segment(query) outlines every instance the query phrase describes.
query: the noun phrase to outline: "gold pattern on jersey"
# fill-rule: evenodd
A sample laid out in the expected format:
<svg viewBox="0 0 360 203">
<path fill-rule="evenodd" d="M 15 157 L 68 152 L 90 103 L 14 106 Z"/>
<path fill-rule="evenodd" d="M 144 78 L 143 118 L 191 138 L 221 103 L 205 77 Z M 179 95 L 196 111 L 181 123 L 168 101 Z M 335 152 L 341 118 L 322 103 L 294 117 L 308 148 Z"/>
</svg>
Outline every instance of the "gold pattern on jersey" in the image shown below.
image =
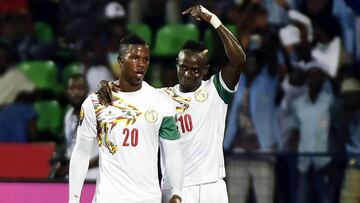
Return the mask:
<svg viewBox="0 0 360 203">
<path fill-rule="evenodd" d="M 81 126 L 85 115 L 83 107 L 82 106 L 80 110 L 79 121 L 79 126 Z"/>
<path fill-rule="evenodd" d="M 117 124 L 122 123 L 127 126 L 134 124 L 142 113 L 139 109 L 132 105 L 127 103 L 127 102 L 118 96 L 114 96 L 114 99 L 112 105 L 107 107 L 100 104 L 98 100 L 93 100 L 94 107 L 97 120 L 97 138 L 99 146 L 103 143 L 103 139 L 104 137 L 105 145 L 111 154 L 115 154 L 119 147 L 111 141 L 109 136 L 111 131 Z"/>
<path fill-rule="evenodd" d="M 173 100 L 179 104 L 180 104 L 180 106 L 176 106 L 176 111 L 180 113 L 181 113 L 188 109 L 190 105 L 192 97 L 188 98 L 180 96 L 174 89 L 173 87 L 168 87 L 166 88 L 162 88 L 161 91 L 172 98 Z"/>
<path fill-rule="evenodd" d="M 145 112 L 145 118 L 148 122 L 153 123 L 155 123 L 157 121 L 158 117 L 158 115 L 156 111 L 154 110 L 149 110 Z"/>
<path fill-rule="evenodd" d="M 195 91 L 195 99 L 200 102 L 204 102 L 208 97 L 208 92 L 204 89 L 199 89 Z"/>
</svg>

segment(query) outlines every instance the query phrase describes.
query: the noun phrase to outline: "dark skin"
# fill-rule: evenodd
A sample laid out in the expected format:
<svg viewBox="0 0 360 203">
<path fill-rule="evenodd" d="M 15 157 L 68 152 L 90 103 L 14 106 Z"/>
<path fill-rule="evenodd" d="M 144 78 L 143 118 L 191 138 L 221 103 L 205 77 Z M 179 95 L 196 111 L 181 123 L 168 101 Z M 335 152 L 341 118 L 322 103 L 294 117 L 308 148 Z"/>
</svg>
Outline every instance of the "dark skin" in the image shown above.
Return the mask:
<svg viewBox="0 0 360 203">
<path fill-rule="evenodd" d="M 185 92 L 192 92 L 196 90 L 201 86 L 201 82 L 208 71 L 209 64 L 209 57 L 206 49 L 202 52 L 184 49 L 179 52 L 177 63 L 177 73 L 180 91 Z M 224 66 L 221 70 L 221 74 L 224 81 L 228 88 L 234 90 L 239 80 L 241 72 L 244 70 L 246 58 L 245 54 L 238 41 L 226 27 L 221 24 L 216 30 L 220 37 L 224 46 L 226 54 L 232 66 Z M 211 18 L 212 16 L 202 11 L 200 6 L 194 6 L 184 11 L 183 14 L 184 15 L 189 13 L 197 19 L 210 23 Z M 102 103 L 106 105 L 111 104 L 111 89 L 108 82 L 103 81 L 98 92 L 99 97 L 106 96 L 101 99 Z M 172 203 L 181 202 L 181 199 L 173 196 L 169 202 Z"/>
<path fill-rule="evenodd" d="M 178 56 L 177 73 L 180 89 L 183 92 L 191 92 L 200 87 L 201 81 L 207 73 L 209 65 L 208 66 L 209 57 L 207 52 L 199 52 L 188 50 L 181 50 Z M 216 30 L 220 37 L 224 46 L 225 52 L 232 66 L 226 66 L 222 67 L 222 77 L 225 83 L 230 89 L 234 89 L 239 80 L 241 72 L 243 71 L 245 66 L 246 56 L 238 41 L 235 37 L 222 23 Z M 101 81 L 98 94 L 102 103 L 106 105 L 111 105 L 111 89 L 107 81 Z M 202 20 L 206 22 L 210 23 L 211 17 L 210 15 L 201 11 L 200 6 L 198 5 L 189 8 L 182 13 L 183 15 L 190 14 L 198 20 Z M 123 84 L 127 87 L 129 85 Z"/>
<path fill-rule="evenodd" d="M 142 45 L 135 45 L 129 44 L 126 53 L 122 56 L 118 56 L 118 61 L 120 65 L 121 70 L 119 79 L 116 86 L 120 91 L 125 92 L 133 92 L 139 90 L 142 86 L 142 82 L 149 66 L 150 56 L 150 51 L 148 46 Z"/>
<path fill-rule="evenodd" d="M 121 69 L 120 74 L 119 80 L 113 86 L 114 89 L 124 92 L 133 92 L 139 90 L 142 86 L 142 82 L 145 75 L 149 66 L 150 56 L 150 51 L 148 46 L 142 45 L 134 45 L 130 44 L 132 45 L 128 45 L 126 53 L 121 56 L 118 56 L 118 60 Z M 108 82 L 104 81 L 101 81 L 101 86 L 106 88 L 105 92 L 100 89 L 97 93 L 100 101 L 106 102 L 106 104 L 112 104 L 111 97 L 111 90 Z M 177 195 L 173 195 L 169 201 L 169 203 L 181 203 L 181 197 Z M 102 98 L 108 98 L 108 100 L 102 100 Z"/>
<path fill-rule="evenodd" d="M 74 108 L 77 115 L 79 114 L 81 105 L 86 98 L 89 90 L 88 89 L 87 83 L 84 78 L 72 78 L 68 80 L 67 94 L 68 98 L 71 104 Z"/>
<path fill-rule="evenodd" d="M 206 74 L 208 70 L 209 65 L 208 64 L 208 58 L 207 54 L 203 54 L 203 53 L 191 50 L 181 50 L 178 56 L 177 63 L 177 73 L 178 81 L 180 85 L 180 91 L 185 92 L 192 92 L 196 90 L 201 84 L 203 78 Z"/>
<path fill-rule="evenodd" d="M 325 78 L 325 76 L 323 72 L 318 68 L 312 68 L 314 69 L 310 69 L 307 74 L 308 74 L 308 78 L 307 83 L 309 87 L 309 96 L 310 100 L 314 103 L 316 102 L 317 98 L 321 91 Z"/>
<path fill-rule="evenodd" d="M 101 81 L 99 90 L 96 92 L 98 96 L 100 103 L 106 106 L 112 104 L 112 89 L 117 91 L 128 92 L 132 92 L 141 89 L 143 80 L 149 66 L 150 58 L 150 50 L 147 45 L 143 45 L 129 44 L 124 54 L 118 56 L 118 62 L 120 65 L 120 74 L 119 79 L 117 82 L 109 84 L 109 82 L 104 80 Z"/>
<path fill-rule="evenodd" d="M 239 80 L 241 72 L 243 71 L 245 66 L 246 56 L 238 41 L 232 33 L 222 24 L 216 29 L 218 34 L 221 39 L 224 46 L 225 52 L 232 66 L 226 66 L 222 67 L 221 71 L 222 73 L 222 77 L 225 83 L 230 89 L 234 89 Z M 202 11 L 199 5 L 190 8 L 186 10 L 182 13 L 184 15 L 189 13 L 193 16 L 198 20 L 203 20 L 209 24 L 212 16 Z M 184 84 L 179 80 L 180 90 L 181 92 L 183 88 L 186 92 L 194 91 L 202 84 L 194 83 L 192 88 L 186 88 Z M 199 60 L 191 60 L 191 67 L 198 67 L 204 64 L 204 59 L 198 56 Z M 207 70 L 203 69 L 203 73 L 200 78 L 202 79 Z M 179 56 L 178 65 L 181 61 Z M 180 73 L 178 68 L 178 78 Z M 207 53 L 204 57 L 208 58 Z M 180 56 L 181 51 L 178 55 Z"/>
</svg>

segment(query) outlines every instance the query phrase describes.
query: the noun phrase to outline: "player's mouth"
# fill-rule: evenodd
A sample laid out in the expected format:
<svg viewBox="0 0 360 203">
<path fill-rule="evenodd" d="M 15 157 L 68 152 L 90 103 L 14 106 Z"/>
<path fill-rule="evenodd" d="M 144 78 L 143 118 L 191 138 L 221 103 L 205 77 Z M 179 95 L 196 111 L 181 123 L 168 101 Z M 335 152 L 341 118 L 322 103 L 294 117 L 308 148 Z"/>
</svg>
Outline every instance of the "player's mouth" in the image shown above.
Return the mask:
<svg viewBox="0 0 360 203">
<path fill-rule="evenodd" d="M 144 77 L 145 73 L 146 72 L 140 71 L 136 71 L 136 75 L 138 79 L 142 79 Z"/>
<path fill-rule="evenodd" d="M 183 78 L 183 82 L 185 83 L 189 83 L 187 84 L 191 83 L 190 84 L 193 83 L 193 79 L 191 78 Z"/>
</svg>

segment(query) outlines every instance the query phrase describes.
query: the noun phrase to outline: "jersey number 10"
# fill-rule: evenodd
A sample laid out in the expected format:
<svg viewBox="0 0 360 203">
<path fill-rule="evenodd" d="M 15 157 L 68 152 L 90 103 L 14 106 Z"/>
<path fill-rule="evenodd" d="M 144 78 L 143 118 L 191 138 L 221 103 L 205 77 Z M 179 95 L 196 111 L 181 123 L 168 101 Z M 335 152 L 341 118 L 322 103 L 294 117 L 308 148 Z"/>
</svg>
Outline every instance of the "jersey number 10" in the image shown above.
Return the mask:
<svg viewBox="0 0 360 203">
<path fill-rule="evenodd" d="M 182 115 L 175 120 L 178 122 L 180 122 L 180 126 L 181 126 L 182 133 L 189 132 L 191 132 L 193 128 L 192 119 L 190 115 L 188 114 L 184 114 L 186 115 Z"/>
</svg>

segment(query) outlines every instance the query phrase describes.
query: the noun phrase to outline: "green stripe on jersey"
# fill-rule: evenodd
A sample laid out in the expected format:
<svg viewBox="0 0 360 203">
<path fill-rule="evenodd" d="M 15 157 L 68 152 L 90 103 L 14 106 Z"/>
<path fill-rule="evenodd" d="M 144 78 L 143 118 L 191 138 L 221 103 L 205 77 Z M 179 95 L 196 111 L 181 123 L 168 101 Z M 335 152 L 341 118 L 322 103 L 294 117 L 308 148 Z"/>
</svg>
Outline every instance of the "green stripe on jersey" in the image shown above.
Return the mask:
<svg viewBox="0 0 360 203">
<path fill-rule="evenodd" d="M 233 94 L 232 93 L 227 91 L 221 84 L 220 79 L 220 73 L 217 73 L 214 77 L 213 81 L 216 89 L 220 97 L 224 102 L 225 104 L 229 104 L 231 102 Z"/>
<path fill-rule="evenodd" d="M 169 140 L 175 140 L 180 138 L 180 134 L 179 133 L 176 125 L 175 118 L 171 116 L 166 116 L 168 117 L 164 117 L 161 124 L 159 132 L 161 138 L 163 138 Z"/>
</svg>

